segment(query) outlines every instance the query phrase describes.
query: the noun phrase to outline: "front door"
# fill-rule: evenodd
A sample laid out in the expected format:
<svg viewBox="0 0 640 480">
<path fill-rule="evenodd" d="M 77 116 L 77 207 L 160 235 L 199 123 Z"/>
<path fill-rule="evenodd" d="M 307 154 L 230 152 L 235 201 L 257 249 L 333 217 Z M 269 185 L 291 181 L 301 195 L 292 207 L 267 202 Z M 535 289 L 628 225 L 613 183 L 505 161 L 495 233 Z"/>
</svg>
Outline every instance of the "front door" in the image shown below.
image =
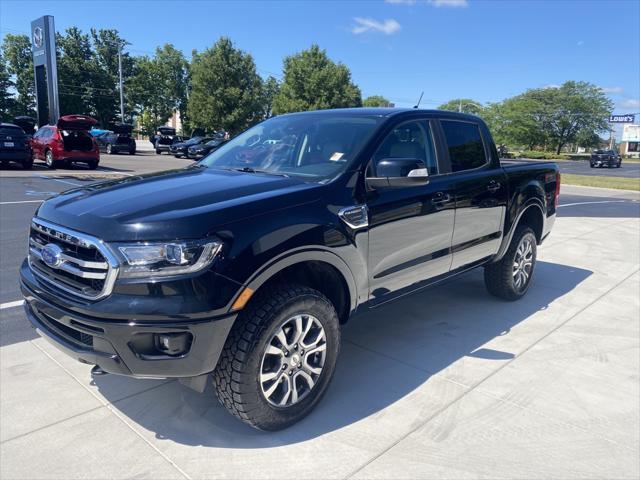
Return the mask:
<svg viewBox="0 0 640 480">
<path fill-rule="evenodd" d="M 427 119 L 409 121 L 396 126 L 382 142 L 374 156 L 370 167 L 374 175 L 377 162 L 387 158 L 408 158 L 421 160 L 428 168 L 430 179 L 428 185 L 397 188 L 384 188 L 371 191 L 367 201 L 369 220 L 369 254 L 368 259 L 370 294 L 372 304 L 380 303 L 403 293 L 421 287 L 427 279 L 449 272 L 451 262 L 451 242 L 454 224 L 455 198 L 446 178 L 438 175 L 438 164 L 432 126 Z"/>
</svg>

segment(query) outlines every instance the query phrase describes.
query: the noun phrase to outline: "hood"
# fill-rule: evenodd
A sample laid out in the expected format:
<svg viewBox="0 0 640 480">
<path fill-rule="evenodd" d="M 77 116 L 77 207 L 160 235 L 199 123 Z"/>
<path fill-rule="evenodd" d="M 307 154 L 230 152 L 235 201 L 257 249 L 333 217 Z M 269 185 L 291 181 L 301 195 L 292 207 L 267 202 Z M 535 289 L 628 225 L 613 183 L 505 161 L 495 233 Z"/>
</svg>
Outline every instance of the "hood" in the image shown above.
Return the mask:
<svg viewBox="0 0 640 480">
<path fill-rule="evenodd" d="M 215 232 L 217 228 L 225 224 L 257 216 L 275 210 L 293 207 L 314 201 L 319 198 L 321 185 L 304 182 L 296 179 L 271 175 L 218 170 L 200 167 L 162 172 L 100 183 L 65 192 L 44 202 L 37 213 L 38 217 L 63 226 L 98 237 L 106 241 L 163 240 L 203 238 Z"/>
<path fill-rule="evenodd" d="M 84 130 L 88 131 L 98 123 L 94 118 L 88 116 L 82 115 L 66 115 L 59 118 L 57 124 L 58 128 L 62 130 Z"/>
</svg>

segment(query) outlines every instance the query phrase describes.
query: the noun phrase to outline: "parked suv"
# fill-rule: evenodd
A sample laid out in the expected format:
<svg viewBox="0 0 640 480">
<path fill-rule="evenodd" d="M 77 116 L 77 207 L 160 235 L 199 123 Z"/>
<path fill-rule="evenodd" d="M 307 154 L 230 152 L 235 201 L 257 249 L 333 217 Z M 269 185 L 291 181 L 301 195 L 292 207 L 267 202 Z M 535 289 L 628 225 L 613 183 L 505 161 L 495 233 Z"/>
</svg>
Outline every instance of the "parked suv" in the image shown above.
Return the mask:
<svg viewBox="0 0 640 480">
<path fill-rule="evenodd" d="M 557 165 L 547 162 L 502 164 L 486 124 L 478 117 L 450 112 L 382 108 L 330 110 L 283 115 L 266 120 L 233 139 L 190 168 L 135 176 L 70 190 L 42 203 L 31 223 L 28 259 L 21 265 L 21 284 L 27 317 L 44 337 L 78 360 L 95 365 L 94 372 L 158 378 L 180 378 L 182 382 L 203 392 L 209 378 L 219 399 L 230 412 L 257 429 L 273 430 L 289 426 L 309 413 L 327 390 L 339 356 L 341 327 L 355 312 L 364 312 L 479 266 L 484 268 L 484 281 L 490 293 L 505 300 L 520 300 L 532 285 L 537 248 L 550 232 L 555 219 L 560 183 Z M 393 335 L 396 318 L 389 318 L 388 335 Z"/>
<path fill-rule="evenodd" d="M 170 153 L 173 154 L 176 158 L 187 157 L 189 147 L 203 144 L 213 139 L 213 136 L 196 136 L 182 142 L 173 143 L 170 147 Z"/>
<path fill-rule="evenodd" d="M 54 169 L 60 166 L 68 167 L 73 163 L 86 163 L 91 170 L 97 168 L 100 158 L 99 150 L 96 141 L 89 131 L 97 122 L 92 117 L 81 115 L 68 115 L 60 117 L 56 125 L 47 125 L 42 127 L 36 132 L 31 140 L 31 146 L 34 158 L 43 159 L 49 168 Z"/>
<path fill-rule="evenodd" d="M 11 162 L 19 163 L 24 169 L 31 169 L 33 162 L 29 139 L 21 127 L 17 125 L 9 123 L 0 123 L 0 160 L 3 166 L 7 165 Z"/>
<path fill-rule="evenodd" d="M 100 149 L 104 151 L 108 154 L 114 154 L 122 152 L 125 152 L 131 155 L 136 154 L 136 141 L 131 136 L 133 128 L 132 125 L 119 123 L 111 125 L 111 130 L 95 137 L 97 143 Z"/>
<path fill-rule="evenodd" d="M 171 145 L 177 141 L 175 128 L 169 127 L 159 127 L 156 134 L 153 138 L 153 142 L 155 149 L 156 154 L 160 154 L 163 152 L 169 153 Z"/>
</svg>

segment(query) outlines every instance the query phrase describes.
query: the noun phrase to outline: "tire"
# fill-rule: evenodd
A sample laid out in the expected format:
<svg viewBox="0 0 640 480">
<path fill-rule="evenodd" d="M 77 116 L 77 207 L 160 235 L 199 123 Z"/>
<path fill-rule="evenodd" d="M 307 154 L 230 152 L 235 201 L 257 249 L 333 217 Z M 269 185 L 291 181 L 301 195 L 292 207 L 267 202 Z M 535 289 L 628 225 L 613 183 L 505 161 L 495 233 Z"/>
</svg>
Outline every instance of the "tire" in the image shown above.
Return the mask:
<svg viewBox="0 0 640 480">
<path fill-rule="evenodd" d="M 53 157 L 53 154 L 51 150 L 46 150 L 45 153 L 45 162 L 48 168 L 51 169 L 56 169 L 56 162 Z"/>
<path fill-rule="evenodd" d="M 107 154 L 112 154 L 113 152 L 114 154 L 113 149 L 111 144 L 107 144 L 105 148 Z"/>
<path fill-rule="evenodd" d="M 537 253 L 537 243 L 535 235 L 532 229 L 526 226 L 518 226 L 509 247 L 503 258 L 498 262 L 487 265 L 484 270 L 485 285 L 490 294 L 506 300 L 513 301 L 522 298 L 528 290 L 535 268 Z M 520 257 L 524 253 L 524 258 Z M 516 263 L 520 264 L 517 268 Z"/>
<path fill-rule="evenodd" d="M 590 163 L 590 168 L 595 168 L 595 165 L 592 163 Z"/>
<path fill-rule="evenodd" d="M 161 150 L 160 150 L 156 148 L 155 151 L 155 153 L 159 155 L 161 154 Z"/>
<path fill-rule="evenodd" d="M 95 170 L 97 167 L 99 163 L 100 162 L 96 160 L 92 160 L 87 163 L 89 169 L 91 170 Z"/>
<path fill-rule="evenodd" d="M 616 166 L 616 168 L 620 168 L 621 166 L 621 161 L 619 161 Z"/>
<path fill-rule="evenodd" d="M 129 155 L 134 155 L 136 154 L 136 150 L 135 148 L 131 148 L 130 150 L 129 148 Z"/>
<path fill-rule="evenodd" d="M 252 302 L 238 318 L 230 333 L 213 375 L 214 389 L 219 400 L 231 414 L 255 428 L 269 431 L 280 430 L 297 422 L 310 413 L 326 391 L 334 372 L 340 345 L 340 333 L 338 316 L 334 307 L 326 297 L 314 289 L 294 284 L 285 284 L 267 290 Z M 313 325 L 297 344 L 293 341 L 297 331 L 304 330 L 309 324 Z M 278 338 L 284 338 L 289 348 Z M 307 377 L 312 379 L 313 386 L 307 381 Z M 285 406 L 277 406 L 282 400 Z M 303 352 L 306 343 L 308 350 Z M 267 353 L 268 346 L 272 351 Z"/>
<path fill-rule="evenodd" d="M 25 170 L 29 170 L 32 168 L 34 161 L 33 157 L 31 154 L 29 157 L 24 159 L 21 163 L 22 168 Z"/>
</svg>

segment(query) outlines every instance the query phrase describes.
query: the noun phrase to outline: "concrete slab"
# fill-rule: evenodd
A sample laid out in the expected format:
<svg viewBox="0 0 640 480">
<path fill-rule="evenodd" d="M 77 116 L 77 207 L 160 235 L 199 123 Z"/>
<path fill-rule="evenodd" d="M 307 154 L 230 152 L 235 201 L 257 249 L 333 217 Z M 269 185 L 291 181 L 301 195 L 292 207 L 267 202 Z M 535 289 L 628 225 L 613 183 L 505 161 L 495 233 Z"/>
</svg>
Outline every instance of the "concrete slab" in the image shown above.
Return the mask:
<svg viewBox="0 0 640 480">
<path fill-rule="evenodd" d="M 20 436 L 100 407 L 101 403 L 42 352 L 28 341 L 0 348 L 0 441 Z"/>
<path fill-rule="evenodd" d="M 539 478 L 589 479 L 594 478 L 637 478 L 639 473 L 637 453 L 633 449 L 612 443 L 582 429 L 532 412 L 517 405 L 473 391 L 402 441 L 391 446 L 387 452 L 364 467 L 354 466 L 354 478 L 368 479 L 409 478 L 415 479 L 448 478 L 526 479 Z"/>
<path fill-rule="evenodd" d="M 365 350 L 345 343 L 335 379 L 323 400 L 308 418 L 284 431 L 268 433 L 255 431 L 229 415 L 211 396 L 197 394 L 175 383 L 119 402 L 115 405 L 145 437 L 194 478 L 342 478 L 356 465 L 366 462 L 393 441 L 406 435 L 416 424 L 449 404 L 466 391 L 463 387 Z"/>
<path fill-rule="evenodd" d="M 147 390 L 155 388 L 172 380 L 135 379 L 135 378 L 113 375 L 100 376 L 100 383 L 103 389 L 109 389 L 110 395 L 108 399 L 103 397 L 100 390 L 96 384 L 96 380 L 91 374 L 91 365 L 83 364 L 66 355 L 46 340 L 39 338 L 33 341 L 34 344 L 62 366 L 67 373 L 77 380 L 78 383 L 88 389 L 104 404 L 111 403 Z"/>
<path fill-rule="evenodd" d="M 163 479 L 186 478 L 177 467 L 173 465 L 142 439 L 105 407 L 103 407 L 29 434 L 0 444 L 0 477 L 4 479 L 87 479 L 143 478 Z"/>
</svg>

